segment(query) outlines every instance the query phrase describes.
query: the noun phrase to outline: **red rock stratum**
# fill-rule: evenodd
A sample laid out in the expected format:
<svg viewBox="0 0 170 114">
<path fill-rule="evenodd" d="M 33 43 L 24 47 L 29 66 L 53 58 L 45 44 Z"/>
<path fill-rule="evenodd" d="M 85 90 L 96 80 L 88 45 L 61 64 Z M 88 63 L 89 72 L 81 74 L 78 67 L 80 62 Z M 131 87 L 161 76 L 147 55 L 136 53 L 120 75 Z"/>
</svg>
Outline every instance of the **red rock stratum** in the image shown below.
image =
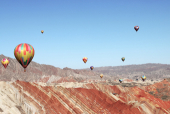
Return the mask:
<svg viewBox="0 0 170 114">
<path fill-rule="evenodd" d="M 17 81 L 12 83 L 7 82 L 3 82 L 4 87 L 2 87 L 1 91 L 1 95 L 5 93 L 10 99 L 12 99 L 8 105 L 13 102 L 17 104 L 12 106 L 15 107 L 15 111 L 10 114 L 18 114 L 17 110 L 21 112 L 21 110 L 26 113 L 37 114 L 81 114 L 85 113 L 94 114 L 170 114 L 170 101 L 164 101 L 160 99 L 155 97 L 146 91 L 155 91 L 154 87 L 162 87 L 159 85 L 166 84 L 170 84 L 168 81 L 164 81 L 148 86 L 141 88 L 137 87 L 122 87 L 121 85 L 117 85 L 113 86 L 109 85 L 94 83 L 79 84 L 80 86 L 76 88 L 76 86 L 65 87 L 61 85 L 57 84 L 54 86 L 42 86 L 42 84 L 21 81 Z M 1 112 L 7 113 L 3 107 L 2 103 L 0 103 Z M 14 109 L 10 108 L 9 107 L 9 111 Z M 5 97 L 1 97 L 1 99 L 5 99 Z M 67 82 L 70 83 L 77 83 L 75 82 Z M 16 109 L 19 105 L 20 108 Z"/>
</svg>

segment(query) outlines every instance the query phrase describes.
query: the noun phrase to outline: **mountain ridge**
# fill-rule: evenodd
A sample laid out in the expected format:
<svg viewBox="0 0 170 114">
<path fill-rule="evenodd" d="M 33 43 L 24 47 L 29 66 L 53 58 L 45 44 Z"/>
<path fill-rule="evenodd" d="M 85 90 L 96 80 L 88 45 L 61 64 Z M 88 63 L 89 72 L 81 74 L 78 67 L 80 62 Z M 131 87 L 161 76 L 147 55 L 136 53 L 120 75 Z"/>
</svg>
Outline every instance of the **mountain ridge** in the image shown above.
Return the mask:
<svg viewBox="0 0 170 114">
<path fill-rule="evenodd" d="M 74 69 L 66 67 L 62 69 L 51 65 L 40 64 L 33 61 L 30 63 L 26 70 L 28 71 L 24 72 L 24 70 L 21 65 L 20 65 L 16 59 L 13 59 L 9 57 L 7 57 L 1 54 L 0 57 L 1 61 L 4 58 L 9 58 L 10 62 L 7 68 L 5 69 L 1 63 L 0 70 L 0 80 L 8 81 L 11 80 L 33 81 L 36 81 L 40 79 L 44 76 L 46 76 L 51 77 L 51 76 L 63 78 L 61 77 L 73 77 L 78 80 L 80 81 L 88 79 L 87 80 L 93 79 L 91 80 L 100 80 L 100 78 L 99 76 L 101 73 L 104 74 L 103 80 L 113 80 L 121 78 L 128 78 L 134 80 L 137 78 L 139 79 L 142 75 L 146 75 L 147 79 L 151 79 L 156 80 L 160 79 L 169 78 L 170 76 L 170 65 L 157 63 L 159 64 L 152 63 L 136 65 L 115 66 L 99 67 L 94 67 L 94 70 L 91 71 L 90 68 L 82 69 Z"/>
</svg>

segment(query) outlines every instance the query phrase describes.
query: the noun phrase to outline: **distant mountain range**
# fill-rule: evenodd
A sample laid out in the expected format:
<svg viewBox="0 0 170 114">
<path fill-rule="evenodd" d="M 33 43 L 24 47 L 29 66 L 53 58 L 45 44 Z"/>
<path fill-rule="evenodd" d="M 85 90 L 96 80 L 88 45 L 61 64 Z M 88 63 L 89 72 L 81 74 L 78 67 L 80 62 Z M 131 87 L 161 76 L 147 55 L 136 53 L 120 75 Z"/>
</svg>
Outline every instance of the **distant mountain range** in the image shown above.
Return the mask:
<svg viewBox="0 0 170 114">
<path fill-rule="evenodd" d="M 1 63 L 0 68 L 0 80 L 7 81 L 15 80 L 30 81 L 36 81 L 43 77 L 47 76 L 60 77 L 74 77 L 75 80 L 83 80 L 87 78 L 88 79 L 100 79 L 99 75 L 102 73 L 104 75 L 103 79 L 108 79 L 113 80 L 111 79 L 125 78 L 134 79 L 139 78 L 143 75 L 144 75 L 148 78 L 146 79 L 152 79 L 154 80 L 166 78 L 170 77 L 170 65 L 164 64 L 149 64 L 135 65 L 131 65 L 112 67 L 111 66 L 105 67 L 95 67 L 93 71 L 90 70 L 90 68 L 84 69 L 75 69 L 67 68 L 67 67 L 62 69 L 49 65 L 39 64 L 35 62 L 32 61 L 28 67 L 27 68 L 25 73 L 24 70 L 21 65 L 16 61 L 18 60 L 9 57 L 3 56 L 5 55 L 0 55 L 0 60 L 4 59 L 2 58 L 7 58 L 11 61 L 10 62 L 7 68 L 5 69 Z"/>
<path fill-rule="evenodd" d="M 149 64 L 135 65 L 118 66 L 114 67 L 103 67 L 95 68 L 94 71 L 97 72 L 101 72 L 106 75 L 113 76 L 119 78 L 121 77 L 124 78 L 134 79 L 139 78 L 143 75 L 144 75 L 148 78 L 146 79 L 154 79 L 154 80 L 167 78 L 170 77 L 170 65 L 164 64 L 155 64 L 147 63 Z"/>
</svg>

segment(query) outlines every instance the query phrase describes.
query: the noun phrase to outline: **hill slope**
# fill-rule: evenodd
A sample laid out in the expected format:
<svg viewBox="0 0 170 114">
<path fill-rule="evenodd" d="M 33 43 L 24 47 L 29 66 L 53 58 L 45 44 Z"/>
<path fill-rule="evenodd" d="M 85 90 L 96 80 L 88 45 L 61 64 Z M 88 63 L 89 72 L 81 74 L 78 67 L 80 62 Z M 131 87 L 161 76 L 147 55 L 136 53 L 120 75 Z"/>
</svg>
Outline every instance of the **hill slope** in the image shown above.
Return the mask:
<svg viewBox="0 0 170 114">
<path fill-rule="evenodd" d="M 123 78 L 127 78 L 135 80 L 136 78 L 140 78 L 142 75 L 146 75 L 147 77 L 147 79 L 151 79 L 155 80 L 170 77 L 170 65 L 162 64 L 150 64 L 136 65 L 132 65 L 113 67 L 95 67 L 93 71 L 92 71 L 89 69 L 73 69 L 67 68 L 67 67 L 62 69 L 49 65 L 39 64 L 35 62 L 32 61 L 28 67 L 26 72 L 24 72 L 24 70 L 20 64 L 14 59 L 7 57 L 3 55 L 0 55 L 0 60 L 2 60 L 4 58 L 9 58 L 10 62 L 10 63 L 6 69 L 1 65 L 0 68 L 0 80 L 4 80 L 5 81 L 14 80 L 31 81 L 35 81 L 39 80 L 43 78 L 48 78 L 50 79 L 49 83 L 50 82 L 53 82 L 58 80 L 62 78 L 63 77 L 71 77 L 76 81 L 82 81 L 86 79 L 86 78 L 89 80 L 100 80 L 99 74 L 103 73 L 104 75 L 103 79 L 105 80 L 108 79 L 112 80 L 115 79 Z M 52 79 L 49 78 L 52 77 L 54 78 L 50 78 Z"/>
</svg>

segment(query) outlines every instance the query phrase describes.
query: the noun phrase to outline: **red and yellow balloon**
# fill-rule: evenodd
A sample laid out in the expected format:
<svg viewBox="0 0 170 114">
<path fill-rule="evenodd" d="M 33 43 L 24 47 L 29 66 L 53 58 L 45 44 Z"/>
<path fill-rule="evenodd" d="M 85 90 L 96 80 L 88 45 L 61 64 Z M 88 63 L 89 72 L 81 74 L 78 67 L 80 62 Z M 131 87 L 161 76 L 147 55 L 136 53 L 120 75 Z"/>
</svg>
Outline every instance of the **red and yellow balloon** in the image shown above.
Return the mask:
<svg viewBox="0 0 170 114">
<path fill-rule="evenodd" d="M 88 59 L 89 58 L 85 57 L 82 59 L 84 63 L 86 63 Z"/>
<path fill-rule="evenodd" d="M 42 35 L 44 32 L 44 30 L 41 30 Z"/>
<path fill-rule="evenodd" d="M 22 44 L 17 45 L 15 49 L 14 48 L 14 53 L 15 57 L 20 64 L 21 64 L 24 69 L 24 72 L 26 72 L 26 69 L 29 64 L 32 60 L 34 56 L 35 52 L 33 46 L 31 46 L 31 45 L 26 43 L 22 43 Z"/>
<path fill-rule="evenodd" d="M 1 60 L 2 65 L 6 68 L 7 67 L 9 63 L 9 59 L 5 58 Z"/>
<path fill-rule="evenodd" d="M 103 78 L 103 74 L 100 74 L 100 77 Z"/>
</svg>

